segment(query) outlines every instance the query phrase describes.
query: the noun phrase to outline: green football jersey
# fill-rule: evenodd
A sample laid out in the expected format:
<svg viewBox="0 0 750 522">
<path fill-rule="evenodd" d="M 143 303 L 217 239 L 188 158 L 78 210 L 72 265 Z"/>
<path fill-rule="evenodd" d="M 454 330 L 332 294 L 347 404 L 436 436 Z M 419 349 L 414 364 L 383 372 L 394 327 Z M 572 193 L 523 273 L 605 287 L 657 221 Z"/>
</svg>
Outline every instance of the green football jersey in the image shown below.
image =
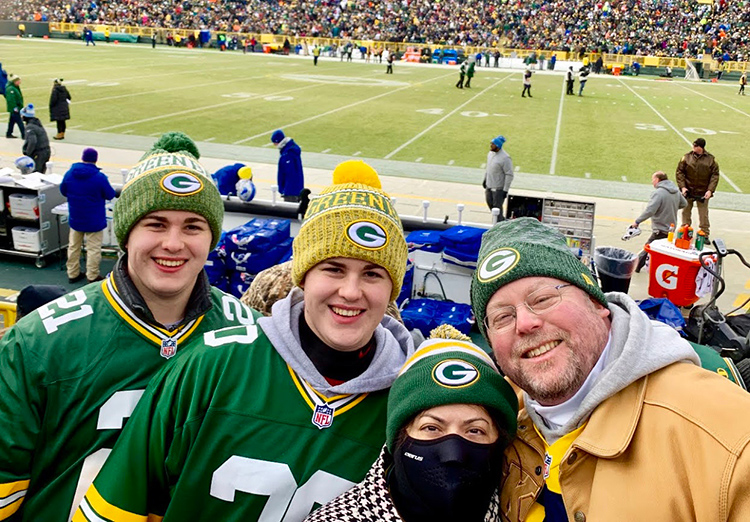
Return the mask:
<svg viewBox="0 0 750 522">
<path fill-rule="evenodd" d="M 124 303 L 111 276 L 100 284 L 88 285 L 42 307 L 17 323 L 0 342 L 0 519 L 54 522 L 68 521 L 106 458 L 152 376 L 174 356 L 173 361 L 180 358 L 189 340 L 211 330 L 230 324 L 254 324 L 256 314 L 233 297 L 212 288 L 210 311 L 172 331 L 168 331 L 143 321 Z"/>
<path fill-rule="evenodd" d="M 100 472 L 75 515 L 73 521 L 150 521 L 155 520 L 184 521 L 300 521 L 312 511 L 363 479 L 384 444 L 387 390 L 326 398 L 313 389 L 288 366 L 259 327 L 251 325 L 223 329 L 203 335 L 203 346 L 192 347 L 190 353 L 154 378 L 105 467 Z"/>
</svg>

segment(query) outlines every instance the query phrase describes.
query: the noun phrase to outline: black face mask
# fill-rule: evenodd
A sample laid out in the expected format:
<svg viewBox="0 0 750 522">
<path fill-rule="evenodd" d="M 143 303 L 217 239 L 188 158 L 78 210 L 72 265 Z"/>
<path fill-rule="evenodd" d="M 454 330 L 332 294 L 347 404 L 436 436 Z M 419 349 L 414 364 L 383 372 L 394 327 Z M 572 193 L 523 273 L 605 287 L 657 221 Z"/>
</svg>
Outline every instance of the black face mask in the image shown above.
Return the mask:
<svg viewBox="0 0 750 522">
<path fill-rule="evenodd" d="M 484 519 L 492 493 L 498 485 L 501 470 L 502 448 L 497 444 L 482 444 L 471 442 L 456 434 L 452 434 L 435 440 L 425 441 L 407 437 L 404 442 L 395 448 L 391 473 L 388 477 L 391 495 L 400 514 L 407 522 L 426 520 L 437 521 L 480 521 Z"/>
</svg>

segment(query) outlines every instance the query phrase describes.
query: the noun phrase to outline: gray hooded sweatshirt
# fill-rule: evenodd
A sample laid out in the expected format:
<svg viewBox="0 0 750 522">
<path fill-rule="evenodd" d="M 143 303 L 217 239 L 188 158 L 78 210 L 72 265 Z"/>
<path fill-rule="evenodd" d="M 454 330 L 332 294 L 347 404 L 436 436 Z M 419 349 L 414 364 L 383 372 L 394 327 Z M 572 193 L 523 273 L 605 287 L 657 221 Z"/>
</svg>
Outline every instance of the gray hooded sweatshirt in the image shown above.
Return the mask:
<svg viewBox="0 0 750 522">
<path fill-rule="evenodd" d="M 689 343 L 680 336 L 678 332 L 668 325 L 651 320 L 626 293 L 612 292 L 606 294 L 609 305 L 611 323 L 609 348 L 602 354 L 606 359 L 602 370 L 583 399 L 573 415 L 566 424 L 558 428 L 549 428 L 542 417 L 529 405 L 529 396 L 524 392 L 524 400 L 528 414 L 548 444 L 552 444 L 561 437 L 581 426 L 601 403 L 641 378 L 658 370 L 677 362 L 691 363 L 700 366 L 700 360 Z"/>
<path fill-rule="evenodd" d="M 278 301 L 272 306 L 272 316 L 260 318 L 258 323 L 282 358 L 293 370 L 316 390 L 328 397 L 340 394 L 352 394 L 372 392 L 389 388 L 392 384 L 406 360 L 414 351 L 414 345 L 411 334 L 401 323 L 389 316 L 385 316 L 375 331 L 376 352 L 370 366 L 360 376 L 338 385 L 331 385 L 318 371 L 302 349 L 299 337 L 299 319 L 304 307 L 304 292 L 298 288 L 293 288 L 286 298 Z"/>
<path fill-rule="evenodd" d="M 685 207 L 687 202 L 675 183 L 670 180 L 665 180 L 658 183 L 655 190 L 652 194 L 645 210 L 635 221 L 639 225 L 651 217 L 652 229 L 655 231 L 668 232 L 670 225 L 677 223 L 677 211 Z"/>
</svg>

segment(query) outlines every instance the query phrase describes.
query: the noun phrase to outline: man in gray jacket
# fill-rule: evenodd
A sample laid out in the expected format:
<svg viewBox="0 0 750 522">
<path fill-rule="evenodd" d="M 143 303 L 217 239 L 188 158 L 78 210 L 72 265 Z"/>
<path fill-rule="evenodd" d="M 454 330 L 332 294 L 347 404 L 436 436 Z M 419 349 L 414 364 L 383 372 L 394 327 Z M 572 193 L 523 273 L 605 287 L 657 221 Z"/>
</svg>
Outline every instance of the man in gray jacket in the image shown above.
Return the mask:
<svg viewBox="0 0 750 522">
<path fill-rule="evenodd" d="M 633 223 L 632 227 L 638 228 L 641 223 L 650 218 L 652 226 L 652 233 L 645 244 L 649 244 L 654 240 L 667 238 L 670 226 L 677 223 L 677 211 L 687 205 L 686 199 L 680 192 L 675 183 L 669 180 L 667 174 L 661 171 L 657 171 L 652 176 L 652 184 L 656 189 L 652 194 L 645 210 Z M 644 250 L 639 253 L 638 263 L 635 270 L 639 273 L 647 261 L 648 253 Z"/>
<path fill-rule="evenodd" d="M 503 203 L 507 195 L 514 176 L 513 166 L 511 158 L 502 148 L 506 140 L 505 136 L 500 135 L 491 140 L 490 151 L 487 158 L 485 177 L 483 183 L 485 190 L 486 201 L 490 210 L 497 208 L 501 210 L 498 220 L 500 221 L 504 220 L 502 209 Z"/>
</svg>

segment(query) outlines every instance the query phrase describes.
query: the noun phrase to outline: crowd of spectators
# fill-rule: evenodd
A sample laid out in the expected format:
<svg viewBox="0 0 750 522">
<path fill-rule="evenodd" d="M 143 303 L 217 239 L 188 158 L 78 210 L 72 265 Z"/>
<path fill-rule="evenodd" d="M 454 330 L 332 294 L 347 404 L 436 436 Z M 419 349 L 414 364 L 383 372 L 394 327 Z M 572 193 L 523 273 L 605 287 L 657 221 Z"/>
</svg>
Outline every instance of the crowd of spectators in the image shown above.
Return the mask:
<svg viewBox="0 0 750 522">
<path fill-rule="evenodd" d="M 170 29 L 203 29 L 244 33 L 343 38 L 382 41 L 586 52 L 601 52 L 666 56 L 695 56 L 702 53 L 728 54 L 732 60 L 746 59 L 750 40 L 750 0 L 716 0 L 712 5 L 693 0 L 583 0 L 576 2 L 558 0 L 287 0 L 8 0 L 0 8 L 0 16 L 6 19 L 141 26 Z"/>
</svg>

